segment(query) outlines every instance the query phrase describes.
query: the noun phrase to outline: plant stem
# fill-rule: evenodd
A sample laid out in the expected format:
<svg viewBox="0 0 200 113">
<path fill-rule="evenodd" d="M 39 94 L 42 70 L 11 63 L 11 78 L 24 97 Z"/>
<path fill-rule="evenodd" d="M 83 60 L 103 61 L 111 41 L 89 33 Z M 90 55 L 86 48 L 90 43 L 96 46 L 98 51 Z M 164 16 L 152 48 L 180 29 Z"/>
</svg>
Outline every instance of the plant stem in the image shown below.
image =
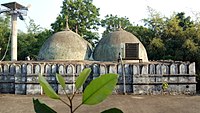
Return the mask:
<svg viewBox="0 0 200 113">
<path fill-rule="evenodd" d="M 73 108 L 73 106 L 72 101 L 77 91 L 77 88 L 75 92 L 74 91 L 72 97 L 69 99 L 71 107 L 70 106 L 71 113 L 74 113 Z"/>
<path fill-rule="evenodd" d="M 70 103 L 71 104 L 67 104 L 65 101 L 61 100 L 61 101 L 67 105 L 70 109 L 70 113 L 74 113 L 77 108 L 75 108 L 74 112 L 73 110 L 73 106 L 72 101 L 77 91 L 76 89 L 75 93 L 74 91 L 72 97 L 70 98 L 71 97 L 67 94 L 66 90 L 63 89 L 65 94 L 66 94 L 67 97 Z"/>
<path fill-rule="evenodd" d="M 64 92 L 69 100 L 70 101 L 71 100 L 65 89 L 63 89 Z"/>
<path fill-rule="evenodd" d="M 73 106 L 71 98 L 69 101 L 70 101 L 70 112 L 73 113 Z"/>
<path fill-rule="evenodd" d="M 70 105 L 60 98 L 60 102 L 61 101 L 69 107 L 72 105 Z"/>
<path fill-rule="evenodd" d="M 72 112 L 73 113 L 82 105 L 84 104 L 82 103 L 78 105 Z"/>
<path fill-rule="evenodd" d="M 73 94 L 71 98 L 72 101 L 74 97 L 77 92 L 77 88 L 76 90 Z"/>
</svg>

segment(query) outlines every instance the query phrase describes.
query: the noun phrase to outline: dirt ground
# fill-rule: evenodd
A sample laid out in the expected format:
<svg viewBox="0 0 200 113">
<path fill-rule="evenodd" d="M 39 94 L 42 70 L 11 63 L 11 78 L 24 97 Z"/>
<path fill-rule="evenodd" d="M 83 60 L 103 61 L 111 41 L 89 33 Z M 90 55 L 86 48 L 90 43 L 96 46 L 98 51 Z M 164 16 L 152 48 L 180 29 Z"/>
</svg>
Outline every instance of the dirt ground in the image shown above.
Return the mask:
<svg viewBox="0 0 200 113">
<path fill-rule="evenodd" d="M 86 105 L 81 106 L 76 112 L 77 113 L 99 113 L 104 110 L 107 109 L 114 107 L 121 109 L 125 113 L 200 113 L 200 96 L 192 96 L 180 95 L 172 96 L 166 95 L 152 96 L 124 95 L 113 95 L 108 97 L 108 99 L 97 105 L 90 106 Z M 37 98 L 41 100 L 50 106 L 59 113 L 69 113 L 69 109 L 62 102 L 55 100 L 47 98 L 49 97 L 38 95 L 20 95 L 4 94 L 0 94 L 0 113 L 34 113 L 34 111 L 32 101 L 32 97 Z M 74 102 L 76 106 L 77 105 L 81 102 L 81 95 L 79 95 L 74 98 Z M 66 97 L 62 95 L 62 98 L 66 99 Z"/>
</svg>

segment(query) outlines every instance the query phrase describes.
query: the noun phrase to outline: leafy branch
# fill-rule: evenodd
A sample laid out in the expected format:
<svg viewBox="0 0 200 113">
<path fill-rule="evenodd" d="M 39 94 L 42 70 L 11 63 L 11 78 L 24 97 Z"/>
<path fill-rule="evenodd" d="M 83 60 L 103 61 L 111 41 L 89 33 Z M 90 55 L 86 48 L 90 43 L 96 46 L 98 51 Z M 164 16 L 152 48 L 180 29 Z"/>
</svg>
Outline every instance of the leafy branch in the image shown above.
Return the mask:
<svg viewBox="0 0 200 113">
<path fill-rule="evenodd" d="M 77 92 L 85 82 L 91 72 L 91 70 L 90 68 L 86 68 L 80 73 L 76 80 L 75 85 L 76 90 L 75 91 L 71 96 L 65 91 L 66 87 L 64 78 L 60 74 L 56 74 L 56 78 L 59 83 L 62 87 L 67 97 L 69 102 L 67 102 L 64 100 L 58 95 L 56 93 L 50 85 L 46 80 L 44 76 L 40 75 L 39 76 L 39 82 L 43 89 L 45 94 L 50 98 L 54 99 L 59 100 L 69 107 L 70 109 L 70 113 L 73 113 L 80 107 L 84 104 L 87 105 L 94 105 L 99 103 L 106 99 L 108 96 L 112 94 L 112 92 L 116 85 L 118 79 L 118 75 L 116 74 L 105 74 L 91 81 L 89 85 L 86 88 L 83 93 L 82 101 L 78 106 L 74 107 L 73 104 L 73 99 Z M 45 104 L 40 102 L 38 99 L 33 99 L 34 108 L 36 113 L 55 113 L 57 112 Z M 116 108 L 111 108 L 111 109 L 103 111 L 102 113 L 114 113 L 112 112 L 119 113 L 123 113 L 122 111 Z"/>
</svg>

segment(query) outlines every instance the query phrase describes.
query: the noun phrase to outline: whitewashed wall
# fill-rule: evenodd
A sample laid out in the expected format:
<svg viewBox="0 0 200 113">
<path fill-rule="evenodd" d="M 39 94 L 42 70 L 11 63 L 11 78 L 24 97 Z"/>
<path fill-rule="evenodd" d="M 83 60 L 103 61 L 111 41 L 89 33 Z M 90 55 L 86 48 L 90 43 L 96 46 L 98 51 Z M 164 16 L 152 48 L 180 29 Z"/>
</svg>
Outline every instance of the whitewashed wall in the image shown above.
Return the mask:
<svg viewBox="0 0 200 113">
<path fill-rule="evenodd" d="M 80 94 L 90 81 L 98 77 L 103 74 L 108 73 L 115 73 L 119 74 L 119 78 L 117 86 L 113 93 L 124 93 L 124 83 L 126 87 L 126 93 L 139 94 L 162 94 L 162 83 L 166 81 L 169 85 L 168 92 L 173 94 L 188 93 L 192 94 L 196 93 L 196 84 L 195 67 L 195 63 L 178 62 L 174 62 L 144 63 L 137 64 L 131 63 L 122 65 L 118 63 L 98 62 L 37 62 L 28 62 L 22 61 L 24 62 L 0 62 L 0 93 L 28 94 L 41 94 L 41 88 L 38 82 L 38 74 L 42 73 L 54 89 L 54 90 L 60 94 L 64 94 L 63 93 L 61 86 L 57 83 L 55 75 L 57 72 L 65 77 L 67 89 L 65 90 L 69 93 L 71 93 L 75 90 L 74 87 L 75 79 L 84 68 L 89 67 L 93 70 L 91 74 L 84 85 L 80 90 L 79 89 Z M 125 77 L 125 84 L 123 81 L 123 74 Z"/>
</svg>

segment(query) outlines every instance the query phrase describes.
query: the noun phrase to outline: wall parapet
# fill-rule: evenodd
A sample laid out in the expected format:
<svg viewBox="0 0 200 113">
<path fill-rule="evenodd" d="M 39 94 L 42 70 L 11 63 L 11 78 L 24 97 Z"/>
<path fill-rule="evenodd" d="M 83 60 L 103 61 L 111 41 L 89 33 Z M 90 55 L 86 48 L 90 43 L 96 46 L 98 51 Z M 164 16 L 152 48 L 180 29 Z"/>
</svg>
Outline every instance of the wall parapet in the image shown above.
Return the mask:
<svg viewBox="0 0 200 113">
<path fill-rule="evenodd" d="M 0 93 L 30 94 L 41 94 L 41 89 L 38 82 L 38 74 L 43 74 L 54 89 L 54 90 L 60 94 L 62 94 L 61 86 L 56 82 L 55 74 L 58 73 L 62 75 L 66 80 L 67 92 L 72 93 L 74 90 L 74 83 L 76 78 L 79 74 L 84 68 L 89 67 L 92 69 L 92 72 L 85 84 L 79 91 L 81 92 L 89 82 L 102 74 L 111 73 L 115 73 L 119 74 L 119 78 L 118 83 L 116 89 L 113 93 L 123 93 L 123 83 L 126 87 L 126 93 L 141 94 L 161 94 L 162 90 L 162 83 L 166 81 L 169 85 L 168 92 L 177 94 L 184 93 L 196 93 L 196 80 L 195 63 L 183 62 L 160 62 L 138 63 L 127 63 L 122 66 L 120 63 L 114 62 L 107 62 L 85 61 L 44 61 L 46 62 L 40 61 L 17 61 L 13 62 L 9 61 L 8 62 L 4 61 L 5 62 L 0 62 Z M 123 76 L 121 75 L 125 75 L 125 84 L 123 81 Z"/>
</svg>

